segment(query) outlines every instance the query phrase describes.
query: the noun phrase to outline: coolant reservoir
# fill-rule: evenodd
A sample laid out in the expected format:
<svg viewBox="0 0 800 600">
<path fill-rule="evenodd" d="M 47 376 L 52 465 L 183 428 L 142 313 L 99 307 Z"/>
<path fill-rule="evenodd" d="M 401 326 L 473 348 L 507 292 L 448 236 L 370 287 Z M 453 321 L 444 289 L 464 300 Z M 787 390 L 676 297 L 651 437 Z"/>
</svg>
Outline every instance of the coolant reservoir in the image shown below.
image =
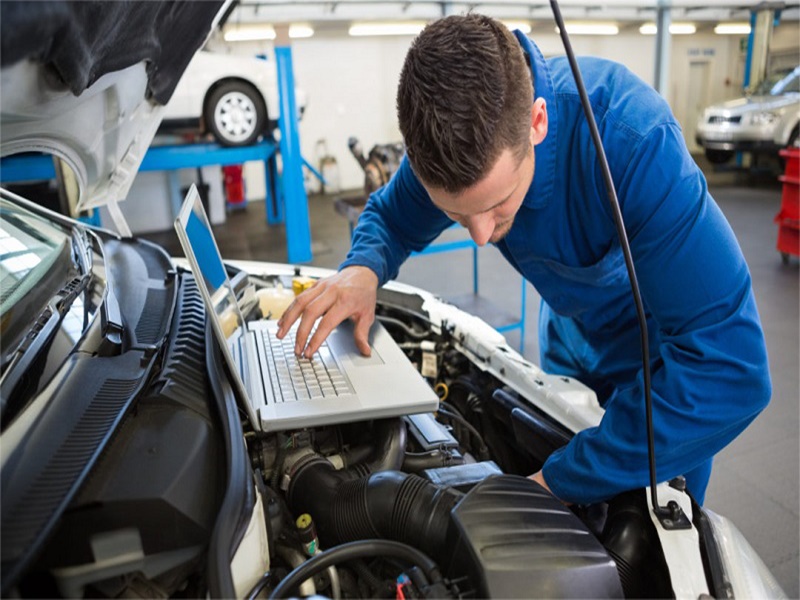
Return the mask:
<svg viewBox="0 0 800 600">
<path fill-rule="evenodd" d="M 279 319 L 294 299 L 295 295 L 293 290 L 285 288 L 279 284 L 279 286 L 259 289 L 256 294 L 263 317 L 267 319 Z"/>
</svg>

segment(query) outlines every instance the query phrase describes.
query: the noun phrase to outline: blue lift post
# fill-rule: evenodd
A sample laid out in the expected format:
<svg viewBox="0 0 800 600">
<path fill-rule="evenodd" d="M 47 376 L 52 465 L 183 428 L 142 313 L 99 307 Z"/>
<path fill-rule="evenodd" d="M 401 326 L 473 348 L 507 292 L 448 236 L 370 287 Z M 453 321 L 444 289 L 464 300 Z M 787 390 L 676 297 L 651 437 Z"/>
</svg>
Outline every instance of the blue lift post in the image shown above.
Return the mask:
<svg viewBox="0 0 800 600">
<path fill-rule="evenodd" d="M 272 188 L 275 175 L 270 173 L 270 161 L 274 160 L 277 147 L 272 139 L 266 139 L 254 145 L 237 147 L 225 147 L 214 143 L 166 145 L 162 146 L 150 146 L 139 168 L 140 172 L 161 170 L 171 172 L 181 169 L 217 165 L 224 166 L 241 164 L 251 161 L 265 162 L 267 193 L 266 203 L 270 201 L 270 196 L 275 194 Z M 177 178 L 170 178 L 170 195 L 173 206 L 173 215 L 177 216 L 183 199 L 180 194 Z"/>
<path fill-rule="evenodd" d="M 304 185 L 302 169 L 303 160 L 300 150 L 292 59 L 292 52 L 288 32 L 288 26 L 276 27 L 275 52 L 278 78 L 280 105 L 279 125 L 281 133 L 280 148 L 283 166 L 283 172 L 281 177 L 285 211 L 288 254 L 288 262 L 293 263 L 303 263 L 312 261 L 311 239 L 307 197 Z"/>
</svg>

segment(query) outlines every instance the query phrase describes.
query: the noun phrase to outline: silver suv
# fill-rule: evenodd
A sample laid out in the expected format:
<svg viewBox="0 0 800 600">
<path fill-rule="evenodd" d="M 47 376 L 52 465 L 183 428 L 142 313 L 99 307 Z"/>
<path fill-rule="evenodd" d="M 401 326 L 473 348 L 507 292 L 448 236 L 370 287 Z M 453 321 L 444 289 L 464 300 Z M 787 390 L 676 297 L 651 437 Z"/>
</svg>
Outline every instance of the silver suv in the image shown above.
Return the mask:
<svg viewBox="0 0 800 600">
<path fill-rule="evenodd" d="M 705 109 L 697 124 L 696 142 L 704 148 L 708 160 L 715 164 L 722 164 L 731 159 L 735 152 L 744 151 L 762 153 L 775 153 L 782 148 L 797 143 L 800 124 L 800 65 L 790 72 L 768 78 L 762 82 L 747 96 L 711 106 Z"/>
</svg>

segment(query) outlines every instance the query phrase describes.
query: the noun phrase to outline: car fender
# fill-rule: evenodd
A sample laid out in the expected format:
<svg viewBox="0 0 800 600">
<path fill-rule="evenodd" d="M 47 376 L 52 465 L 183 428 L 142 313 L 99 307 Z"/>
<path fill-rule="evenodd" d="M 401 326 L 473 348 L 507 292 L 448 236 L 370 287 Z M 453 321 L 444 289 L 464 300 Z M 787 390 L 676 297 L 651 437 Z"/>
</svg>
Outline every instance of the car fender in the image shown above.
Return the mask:
<svg viewBox="0 0 800 600">
<path fill-rule="evenodd" d="M 774 141 L 777 146 L 785 146 L 789 145 L 793 131 L 797 130 L 800 125 L 800 97 L 795 103 L 782 107 L 780 111 L 780 117 L 778 125 L 775 129 L 774 137 Z"/>
</svg>

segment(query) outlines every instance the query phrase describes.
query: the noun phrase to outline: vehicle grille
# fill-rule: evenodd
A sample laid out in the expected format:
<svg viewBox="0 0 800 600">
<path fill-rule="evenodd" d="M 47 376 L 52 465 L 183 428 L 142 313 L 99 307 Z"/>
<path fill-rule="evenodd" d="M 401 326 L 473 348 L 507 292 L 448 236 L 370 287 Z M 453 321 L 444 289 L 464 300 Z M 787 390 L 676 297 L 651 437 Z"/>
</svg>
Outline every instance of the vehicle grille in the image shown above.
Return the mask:
<svg viewBox="0 0 800 600">
<path fill-rule="evenodd" d="M 708 123 L 711 124 L 727 123 L 738 124 L 741 122 L 741 116 L 729 117 L 715 115 L 708 118 Z"/>
</svg>

